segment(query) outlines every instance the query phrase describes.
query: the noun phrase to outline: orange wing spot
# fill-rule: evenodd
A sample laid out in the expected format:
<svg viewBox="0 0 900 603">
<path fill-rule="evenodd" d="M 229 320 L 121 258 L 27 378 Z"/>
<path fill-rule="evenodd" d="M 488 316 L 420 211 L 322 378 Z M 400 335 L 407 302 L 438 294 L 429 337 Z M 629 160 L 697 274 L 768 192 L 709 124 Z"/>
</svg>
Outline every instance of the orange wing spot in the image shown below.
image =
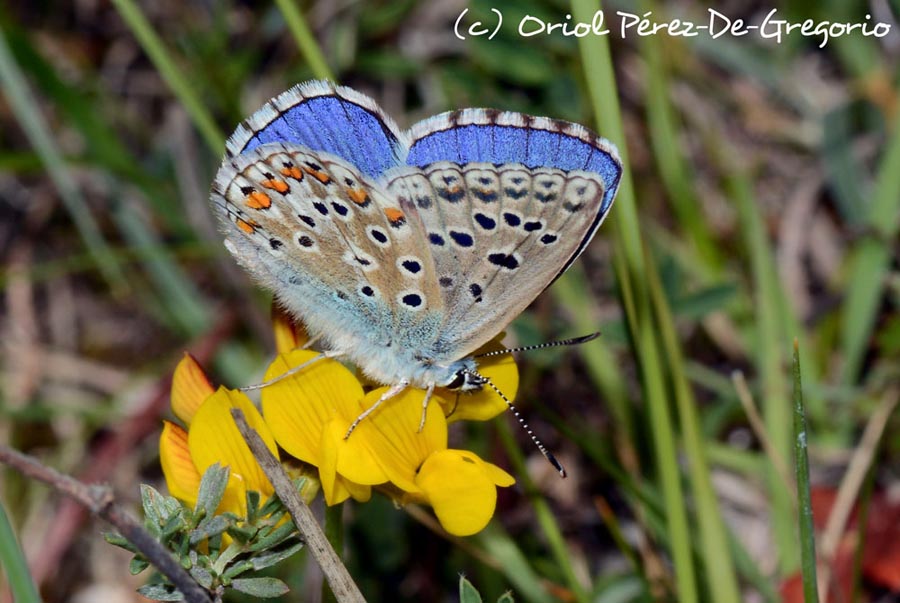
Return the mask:
<svg viewBox="0 0 900 603">
<path fill-rule="evenodd" d="M 295 166 L 285 167 L 280 170 L 280 172 L 283 176 L 288 177 L 295 179 L 299 181 L 303 179 L 304 175 L 301 169 Z"/>
<path fill-rule="evenodd" d="M 328 174 L 308 167 L 303 169 L 323 184 L 328 184 L 332 182 L 331 178 Z"/>
<path fill-rule="evenodd" d="M 238 218 L 236 221 L 236 225 L 243 231 L 247 234 L 255 234 L 256 229 L 259 225 L 257 223 Z"/>
<path fill-rule="evenodd" d="M 405 220 L 405 215 L 401 210 L 394 208 L 386 208 L 384 211 L 389 221 L 393 225 L 398 225 L 402 224 Z"/>
<path fill-rule="evenodd" d="M 246 197 L 246 204 L 249 208 L 258 210 L 267 209 L 271 206 L 271 199 L 267 194 L 257 191 L 253 191 Z"/>
<path fill-rule="evenodd" d="M 364 206 L 369 203 L 369 197 L 367 193 L 364 189 L 360 188 L 348 188 L 347 191 L 348 195 L 353 202 L 359 205 Z"/>
<path fill-rule="evenodd" d="M 261 182 L 261 186 L 268 189 L 276 191 L 283 194 L 289 191 L 289 186 L 286 182 L 282 180 L 270 179 Z"/>
</svg>

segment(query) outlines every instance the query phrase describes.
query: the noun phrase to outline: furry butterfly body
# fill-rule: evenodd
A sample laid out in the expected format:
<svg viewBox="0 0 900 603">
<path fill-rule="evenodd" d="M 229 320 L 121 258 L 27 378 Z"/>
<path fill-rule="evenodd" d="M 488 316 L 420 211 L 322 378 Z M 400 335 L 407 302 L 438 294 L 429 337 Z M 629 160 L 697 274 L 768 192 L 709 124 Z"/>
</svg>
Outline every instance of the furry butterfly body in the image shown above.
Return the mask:
<svg viewBox="0 0 900 603">
<path fill-rule="evenodd" d="M 211 199 L 225 234 L 227 248 L 261 285 L 272 290 L 281 303 L 296 314 L 332 355 L 347 357 L 371 378 L 386 384 L 478 390 L 482 385 L 472 353 L 495 336 L 576 259 L 590 241 L 611 206 L 622 171 L 615 147 L 577 124 L 495 110 L 467 109 L 431 117 L 404 132 L 369 98 L 351 89 L 312 81 L 281 94 L 239 126 L 229 141 L 226 155 L 213 184 Z"/>
</svg>

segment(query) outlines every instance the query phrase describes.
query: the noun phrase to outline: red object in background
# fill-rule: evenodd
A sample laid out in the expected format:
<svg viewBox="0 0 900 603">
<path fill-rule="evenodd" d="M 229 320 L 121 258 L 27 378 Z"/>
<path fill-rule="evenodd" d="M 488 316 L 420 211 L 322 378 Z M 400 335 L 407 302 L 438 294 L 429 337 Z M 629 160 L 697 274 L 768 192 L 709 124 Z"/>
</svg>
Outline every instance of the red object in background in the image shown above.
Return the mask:
<svg viewBox="0 0 900 603">
<path fill-rule="evenodd" d="M 875 492 L 872 497 L 868 512 L 861 571 L 864 582 L 896 592 L 900 592 L 900 496 L 891 501 L 884 492 Z M 847 528 L 841 538 L 831 566 L 831 580 L 828 600 L 834 603 L 849 602 L 851 588 L 853 565 L 859 534 L 856 507 L 848 523 Z M 834 503 L 837 490 L 824 488 L 812 488 L 811 497 L 814 522 L 817 532 L 823 529 Z M 780 588 L 783 603 L 803 603 L 801 574 L 797 572 L 783 581 Z"/>
</svg>

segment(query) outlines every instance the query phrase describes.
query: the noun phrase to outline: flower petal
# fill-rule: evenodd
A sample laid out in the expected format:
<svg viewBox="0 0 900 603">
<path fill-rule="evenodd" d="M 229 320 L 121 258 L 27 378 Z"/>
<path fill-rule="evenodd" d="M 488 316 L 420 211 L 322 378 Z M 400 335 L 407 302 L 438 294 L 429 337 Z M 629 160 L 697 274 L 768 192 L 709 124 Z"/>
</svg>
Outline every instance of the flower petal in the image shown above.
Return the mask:
<svg viewBox="0 0 900 603">
<path fill-rule="evenodd" d="M 424 492 L 442 526 L 451 534 L 465 536 L 477 533 L 487 525 L 495 511 L 497 496 L 494 478 L 486 463 L 470 451 L 448 449 L 434 453 L 425 460 L 416 479 L 417 484 Z"/>
<path fill-rule="evenodd" d="M 364 436 L 356 437 L 352 434 L 349 438 L 344 438 L 351 422 L 343 418 L 335 417 L 327 426 L 322 438 L 328 438 L 335 448 L 336 458 L 336 472 L 351 481 L 361 485 L 372 485 L 381 484 L 389 481 L 387 476 L 368 446 Z"/>
<path fill-rule="evenodd" d="M 321 462 L 321 438 L 326 424 L 335 416 L 339 409 L 349 409 L 350 414 L 361 412 L 360 402 L 364 394 L 361 386 L 351 372 L 333 359 L 320 359 L 296 374 L 263 388 L 261 395 L 262 410 L 276 440 L 290 455 L 319 467 Z M 317 352 L 306 350 L 295 350 L 287 354 L 279 355 L 268 368 L 264 379 L 273 379 L 293 368 L 318 356 Z"/>
<path fill-rule="evenodd" d="M 272 309 L 272 318 L 276 347 L 279 354 L 285 354 L 296 349 L 300 348 L 308 342 L 309 338 L 303 325 L 299 322 L 293 319 L 287 311 L 281 306 L 277 302 L 273 302 Z"/>
<path fill-rule="evenodd" d="M 230 412 L 232 408 L 239 408 L 243 413 L 250 427 L 257 431 L 270 451 L 278 458 L 278 453 L 274 438 L 262 417 L 253 404 L 245 395 L 239 392 L 220 387 L 218 391 L 206 400 L 197 411 L 189 429 L 188 440 L 191 456 L 197 469 L 202 473 L 210 466 L 216 462 L 230 467 L 233 478 L 242 481 L 246 489 L 258 491 L 265 496 L 271 495 L 274 490 L 256 461 L 234 422 Z"/>
<path fill-rule="evenodd" d="M 346 432 L 346 424 L 340 420 L 331 420 L 322 434 L 322 463 L 319 469 L 319 476 L 327 505 L 335 505 L 351 497 L 360 502 L 366 502 L 371 496 L 371 485 L 355 483 L 337 472 L 339 456 L 347 451 L 342 447 L 346 442 L 343 437 Z M 382 483 L 388 480 L 376 465 L 375 469 L 380 475 L 373 483 Z M 366 458 L 370 456 L 367 450 L 360 448 L 359 452 Z"/>
<path fill-rule="evenodd" d="M 417 389 L 408 389 L 397 396 L 386 401 L 368 417 L 360 423 L 350 437 L 361 439 L 382 468 L 390 481 L 403 490 L 418 491 L 415 481 L 416 472 L 422 463 L 433 451 L 446 449 L 447 443 L 447 427 L 437 394 L 433 397 L 428 406 L 423 430 L 419 431 L 425 395 L 424 391 Z M 374 404 L 388 388 L 379 388 L 367 394 L 363 403 L 366 408 Z"/>
<path fill-rule="evenodd" d="M 164 425 L 160 439 L 160 460 L 163 472 L 169 492 L 174 497 L 192 506 L 196 503 L 201 477 L 193 462 L 188 445 L 188 433 L 183 428 L 169 421 L 163 421 Z"/>
<path fill-rule="evenodd" d="M 507 410 L 507 403 L 487 384 L 479 391 L 472 393 L 462 393 L 441 388 L 437 390 L 443 399 L 449 402 L 442 404 L 449 423 L 461 420 L 488 420 Z M 510 401 L 514 400 L 518 387 L 518 369 L 512 354 L 504 354 L 478 360 L 478 372 L 489 379 Z M 504 346 L 495 339 L 478 350 L 475 354 L 503 350 Z"/>
<path fill-rule="evenodd" d="M 193 417 L 199 407 L 207 397 L 213 394 L 215 390 L 197 361 L 186 352 L 174 371 L 172 382 L 171 397 L 171 406 L 174 414 L 186 425 L 190 425 Z"/>
</svg>

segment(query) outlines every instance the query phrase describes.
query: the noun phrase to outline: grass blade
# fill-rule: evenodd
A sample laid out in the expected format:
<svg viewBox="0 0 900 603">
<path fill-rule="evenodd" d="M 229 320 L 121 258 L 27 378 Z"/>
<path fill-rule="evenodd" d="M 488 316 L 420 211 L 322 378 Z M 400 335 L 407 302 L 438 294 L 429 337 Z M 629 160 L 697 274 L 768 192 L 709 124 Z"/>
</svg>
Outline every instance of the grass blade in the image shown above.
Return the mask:
<svg viewBox="0 0 900 603">
<path fill-rule="evenodd" d="M 803 400 L 799 354 L 799 345 L 795 339 L 793 355 L 793 425 L 795 468 L 798 493 L 801 567 L 804 598 L 805 603 L 818 603 L 816 557 L 812 507 L 811 502 L 807 445 L 808 435 Z"/>
<path fill-rule="evenodd" d="M 334 80 L 334 76 L 302 13 L 294 0 L 275 0 L 277 5 L 303 56 L 316 78 Z"/>
<path fill-rule="evenodd" d="M 216 154 L 224 153 L 225 137 L 183 73 L 178 67 L 161 40 L 136 3 L 131 0 L 112 0 L 112 2 L 160 74 L 191 118 L 212 151 Z"/>
<path fill-rule="evenodd" d="M 0 503 L 0 564 L 5 571 L 14 600 L 18 603 L 42 603 L 30 573 L 25 557 L 10 523 L 4 506 Z"/>
</svg>

